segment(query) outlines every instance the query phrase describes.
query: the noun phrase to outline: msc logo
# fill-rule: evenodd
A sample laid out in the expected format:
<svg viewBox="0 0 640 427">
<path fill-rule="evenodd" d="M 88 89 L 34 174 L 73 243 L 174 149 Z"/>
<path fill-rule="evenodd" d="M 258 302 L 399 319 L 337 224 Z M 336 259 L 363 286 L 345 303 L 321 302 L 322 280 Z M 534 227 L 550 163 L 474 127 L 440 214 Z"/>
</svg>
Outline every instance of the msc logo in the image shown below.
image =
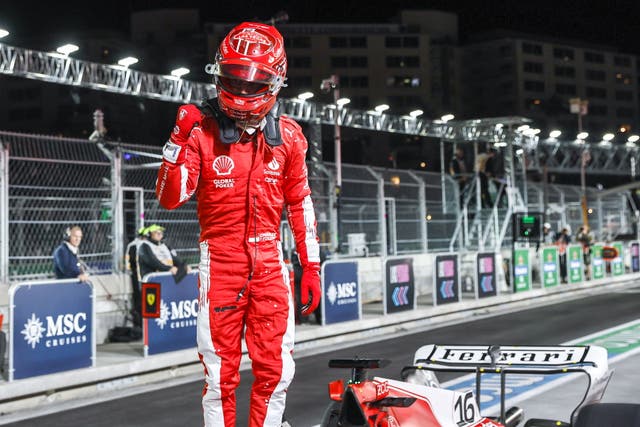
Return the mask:
<svg viewBox="0 0 640 427">
<path fill-rule="evenodd" d="M 337 283 L 331 282 L 329 286 L 326 294 L 329 301 L 332 305 L 340 305 L 349 304 L 357 302 L 357 283 L 355 282 Z"/>
<path fill-rule="evenodd" d="M 61 314 L 55 317 L 51 316 L 45 316 L 46 328 L 40 319 L 33 313 L 27 320 L 21 333 L 28 344 L 34 349 L 40 342 L 45 337 L 45 347 L 57 347 L 72 344 L 82 343 L 87 341 L 87 337 L 84 333 L 87 329 L 87 315 L 84 311 L 77 313 L 73 313 Z"/>
<path fill-rule="evenodd" d="M 191 300 L 171 301 L 170 306 L 163 300 L 161 300 L 160 309 L 160 316 L 154 320 L 159 328 L 164 329 L 167 324 L 169 328 L 174 329 L 186 327 L 195 325 L 198 312 L 198 300 L 196 299 Z"/>
</svg>

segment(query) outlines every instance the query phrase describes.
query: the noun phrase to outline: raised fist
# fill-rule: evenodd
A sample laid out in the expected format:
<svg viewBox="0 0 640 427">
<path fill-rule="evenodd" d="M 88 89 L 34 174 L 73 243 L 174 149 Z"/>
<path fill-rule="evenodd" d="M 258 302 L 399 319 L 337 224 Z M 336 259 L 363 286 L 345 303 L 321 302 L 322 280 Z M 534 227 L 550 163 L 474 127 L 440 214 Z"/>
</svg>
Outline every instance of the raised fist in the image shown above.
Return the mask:
<svg viewBox="0 0 640 427">
<path fill-rule="evenodd" d="M 179 107 L 176 118 L 176 122 L 171 134 L 170 139 L 173 142 L 181 145 L 187 140 L 192 129 L 199 124 L 202 119 L 202 113 L 194 104 L 186 104 Z"/>
<path fill-rule="evenodd" d="M 200 124 L 203 116 L 201 111 L 194 104 L 186 104 L 179 107 L 175 124 L 170 136 L 163 149 L 163 158 L 170 163 L 179 164 L 183 163 L 185 154 L 183 146 L 188 139 L 192 129 Z"/>
</svg>

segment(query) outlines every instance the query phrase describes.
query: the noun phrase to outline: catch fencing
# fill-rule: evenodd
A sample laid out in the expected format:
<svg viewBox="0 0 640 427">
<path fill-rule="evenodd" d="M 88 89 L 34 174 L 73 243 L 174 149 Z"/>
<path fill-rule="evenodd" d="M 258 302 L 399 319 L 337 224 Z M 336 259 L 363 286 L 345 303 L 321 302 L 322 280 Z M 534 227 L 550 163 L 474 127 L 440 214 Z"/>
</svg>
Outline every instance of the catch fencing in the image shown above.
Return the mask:
<svg viewBox="0 0 640 427">
<path fill-rule="evenodd" d="M 0 132 L 0 283 L 6 284 L 18 281 L 53 277 L 52 252 L 61 241 L 65 228 L 75 225 L 82 226 L 84 237 L 80 249 L 80 257 L 93 274 L 123 271 L 124 249 L 139 227 L 155 223 L 166 227 L 165 236 L 169 245 L 186 261 L 193 264 L 198 262 L 198 226 L 195 197 L 180 208 L 169 211 L 158 205 L 154 190 L 161 158 L 161 147 L 7 132 Z M 448 175 L 419 171 L 412 171 L 342 164 L 342 191 L 335 191 L 336 165 L 327 162 L 313 165 L 309 178 L 312 189 L 322 250 L 325 257 L 346 255 L 379 256 L 445 251 L 449 249 L 454 232 L 461 219 L 458 186 Z M 607 231 L 611 236 L 630 231 L 637 211 L 625 195 L 597 198 L 597 190 L 589 189 L 589 200 L 595 200 L 592 229 Z M 578 225 L 580 195 L 576 187 L 553 185 L 547 195 L 552 221 Z M 530 183 L 527 190 L 531 210 L 542 208 L 540 188 Z M 293 248 L 290 237 L 284 239 L 286 251 Z"/>
</svg>

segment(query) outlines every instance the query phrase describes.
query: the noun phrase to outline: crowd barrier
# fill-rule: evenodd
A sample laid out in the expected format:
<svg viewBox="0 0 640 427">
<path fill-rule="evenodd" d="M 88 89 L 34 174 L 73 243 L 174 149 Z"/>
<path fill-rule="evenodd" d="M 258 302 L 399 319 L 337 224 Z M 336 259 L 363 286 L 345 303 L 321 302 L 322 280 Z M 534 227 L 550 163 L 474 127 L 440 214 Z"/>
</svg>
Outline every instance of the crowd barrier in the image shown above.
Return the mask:
<svg viewBox="0 0 640 427">
<path fill-rule="evenodd" d="M 169 272 L 162 273 L 152 273 L 145 276 L 143 282 L 160 283 L 160 312 L 158 318 L 143 318 L 143 327 L 144 356 L 194 347 L 196 340 L 196 320 L 199 306 L 198 301 L 198 272 L 189 273 L 177 283 L 174 276 Z"/>
<path fill-rule="evenodd" d="M 51 281 L 25 282 L 12 285 L 9 291 L 10 307 L 10 328 L 8 381 L 75 369 L 95 366 L 96 357 L 94 295 L 93 286 L 89 283 L 83 283 L 76 280 L 53 280 Z"/>
<path fill-rule="evenodd" d="M 420 254 L 406 256 L 330 259 L 323 263 L 321 275 L 323 299 L 321 306 L 323 326 L 363 319 L 363 306 L 373 303 L 382 304 L 382 317 L 431 306 L 454 305 L 464 300 L 492 298 L 505 292 L 518 293 L 530 291 L 535 287 L 545 290 L 560 287 L 561 280 L 558 247 L 544 246 L 539 248 L 518 248 L 514 250 L 513 282 L 500 272 L 503 254 L 493 252 Z M 96 366 L 96 334 L 110 318 L 96 314 L 96 297 L 93 284 L 71 280 L 45 281 L 16 283 L 10 288 L 9 355 L 8 381 L 43 375 Z M 198 298 L 198 272 L 190 272 L 178 284 L 170 273 L 154 273 L 145 277 L 144 282 L 160 283 L 160 316 L 143 320 L 143 357 L 184 349 L 194 348 L 196 344 L 196 320 L 199 307 Z M 603 279 L 640 271 L 640 242 L 632 241 L 625 246 L 621 241 L 606 245 L 618 248 L 618 256 L 607 262 L 602 257 L 602 243 L 593 244 L 591 259 L 591 280 Z M 585 269 L 581 245 L 572 245 L 567 248 L 567 286 L 583 282 Z M 473 282 L 471 288 L 461 285 L 469 279 Z M 534 266 L 538 281 L 532 282 Z M 473 261 L 462 263 L 463 258 Z"/>
</svg>

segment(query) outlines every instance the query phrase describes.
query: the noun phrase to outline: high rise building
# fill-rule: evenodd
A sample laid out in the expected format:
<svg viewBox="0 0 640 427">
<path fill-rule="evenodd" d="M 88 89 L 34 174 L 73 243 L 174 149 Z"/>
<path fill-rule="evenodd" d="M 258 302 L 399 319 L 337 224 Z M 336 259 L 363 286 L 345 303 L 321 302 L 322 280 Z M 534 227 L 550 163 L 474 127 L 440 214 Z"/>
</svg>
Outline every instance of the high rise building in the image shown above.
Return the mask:
<svg viewBox="0 0 640 427">
<path fill-rule="evenodd" d="M 462 48 L 462 116 L 496 116 L 517 115 L 532 118 L 537 127 L 549 129 L 557 128 L 564 131 L 566 135 L 576 135 L 579 126 L 597 137 L 606 132 L 638 132 L 638 57 L 609 46 L 590 45 L 577 41 L 555 39 L 528 34 L 499 31 L 479 35 Z M 583 107 L 579 123 L 577 114 L 570 111 L 570 101 L 579 99 Z"/>
</svg>

